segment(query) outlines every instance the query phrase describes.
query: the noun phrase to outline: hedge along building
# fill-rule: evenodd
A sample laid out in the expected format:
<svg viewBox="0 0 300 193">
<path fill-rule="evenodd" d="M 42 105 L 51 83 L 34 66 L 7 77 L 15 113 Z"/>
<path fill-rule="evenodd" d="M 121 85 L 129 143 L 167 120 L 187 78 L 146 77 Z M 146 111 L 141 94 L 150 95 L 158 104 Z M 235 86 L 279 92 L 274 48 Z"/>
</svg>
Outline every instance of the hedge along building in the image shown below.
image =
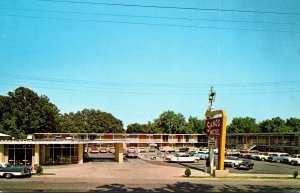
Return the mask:
<svg viewBox="0 0 300 193">
<path fill-rule="evenodd" d="M 129 140 L 89 140 L 67 139 L 56 140 L 44 139 L 39 139 L 35 140 L 33 137 L 33 140 L 0 140 L 0 162 L 9 162 L 19 166 L 26 165 L 41 165 L 58 164 L 83 163 L 84 148 L 91 144 L 109 144 L 115 147 L 115 154 L 114 159 L 119 163 L 123 163 L 123 144 L 129 143 Z"/>
</svg>

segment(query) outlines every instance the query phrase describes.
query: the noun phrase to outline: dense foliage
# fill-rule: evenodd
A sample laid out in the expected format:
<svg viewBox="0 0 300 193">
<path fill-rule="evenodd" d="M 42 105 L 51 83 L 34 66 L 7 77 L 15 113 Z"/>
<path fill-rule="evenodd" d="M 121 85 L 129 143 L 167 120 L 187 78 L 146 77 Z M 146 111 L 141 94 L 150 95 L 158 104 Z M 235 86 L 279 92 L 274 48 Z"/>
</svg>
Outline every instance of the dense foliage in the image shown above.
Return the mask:
<svg viewBox="0 0 300 193">
<path fill-rule="evenodd" d="M 55 105 L 50 102 L 46 96 L 39 96 L 34 92 L 29 89 L 23 87 L 19 87 L 13 92 L 9 92 L 7 96 L 0 96 L 0 132 L 5 133 L 17 138 L 25 138 L 27 134 L 41 132 L 57 132 L 58 128 L 59 121 L 58 117 L 59 115 L 59 111 Z"/>
<path fill-rule="evenodd" d="M 77 113 L 70 112 L 72 113 L 65 114 L 60 117 L 60 132 L 66 132 L 87 133 L 118 133 L 125 132 L 122 121 L 114 117 L 112 114 L 100 111 L 101 110 L 88 109 L 84 109 L 84 110 L 76 112 Z"/>
<path fill-rule="evenodd" d="M 280 118 L 281 117 L 277 117 L 270 119 L 264 120 L 261 122 L 257 124 L 255 120 L 255 119 L 248 117 L 244 118 L 233 118 L 232 122 L 230 124 L 227 128 L 227 132 L 230 133 L 254 133 L 258 132 L 262 133 L 277 132 L 299 132 L 300 130 L 300 119 L 296 118 L 291 118 L 286 120 L 286 121 Z"/>
<path fill-rule="evenodd" d="M 27 134 L 47 132 L 72 132 L 89 133 L 93 132 L 98 133 L 118 133 L 125 132 L 122 121 L 114 117 L 112 114 L 93 109 L 84 109 L 75 113 L 73 112 L 63 114 L 59 114 L 59 110 L 55 105 L 51 103 L 47 97 L 43 95 L 39 96 L 33 91 L 27 88 L 19 87 L 13 92 L 9 92 L 7 96 L 0 96 L 0 133 L 5 133 L 17 138 L 25 138 Z M 133 123 L 127 126 L 126 133 L 153 133 L 184 134 L 205 133 L 205 119 L 201 120 L 196 117 L 189 117 L 187 121 L 182 114 L 171 111 L 165 111 L 159 115 L 159 117 L 146 124 Z M 285 121 L 279 117 L 264 120 L 257 124 L 255 118 L 245 117 L 234 117 L 227 128 L 227 133 L 245 133 L 268 132 L 300 132 L 300 119 L 292 117 Z"/>
<path fill-rule="evenodd" d="M 168 112 L 164 112 L 158 117 L 160 118 L 155 119 L 153 123 L 149 122 L 146 124 L 142 124 L 136 123 L 128 125 L 127 128 L 126 132 L 129 133 L 166 133 L 170 134 L 174 133 L 181 134 L 189 134 L 204 133 L 205 124 L 205 120 L 200 120 L 195 117 L 189 117 L 188 121 L 187 123 L 183 115 L 179 113 L 177 115 L 175 112 L 171 111 L 166 111 Z"/>
<path fill-rule="evenodd" d="M 254 133 L 259 132 L 259 128 L 257 124 L 255 119 L 253 118 L 247 117 L 243 118 L 239 117 L 237 118 L 233 118 L 231 123 L 228 125 L 227 130 L 228 133 Z"/>
</svg>

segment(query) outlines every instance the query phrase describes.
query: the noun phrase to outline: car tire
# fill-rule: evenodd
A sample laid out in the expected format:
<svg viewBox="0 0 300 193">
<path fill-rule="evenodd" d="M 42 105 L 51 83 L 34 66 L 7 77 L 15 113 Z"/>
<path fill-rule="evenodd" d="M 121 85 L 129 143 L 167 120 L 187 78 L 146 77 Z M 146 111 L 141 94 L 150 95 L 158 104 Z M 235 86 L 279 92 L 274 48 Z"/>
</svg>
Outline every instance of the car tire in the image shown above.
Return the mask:
<svg viewBox="0 0 300 193">
<path fill-rule="evenodd" d="M 6 179 L 10 179 L 14 176 L 10 173 L 7 173 L 4 175 Z"/>
</svg>

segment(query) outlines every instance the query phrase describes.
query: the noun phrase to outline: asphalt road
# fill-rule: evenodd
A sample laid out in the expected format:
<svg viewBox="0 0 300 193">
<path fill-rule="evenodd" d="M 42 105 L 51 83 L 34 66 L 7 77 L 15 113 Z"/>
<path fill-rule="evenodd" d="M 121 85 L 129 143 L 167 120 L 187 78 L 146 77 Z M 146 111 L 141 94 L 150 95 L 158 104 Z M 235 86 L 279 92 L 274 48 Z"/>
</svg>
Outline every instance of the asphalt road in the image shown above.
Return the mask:
<svg viewBox="0 0 300 193">
<path fill-rule="evenodd" d="M 14 179 L 6 180 L 8 179 L 0 179 L 0 191 L 3 192 L 134 192 L 146 192 L 151 193 L 166 192 L 170 193 L 171 192 L 226 192 L 264 192 L 268 193 L 273 192 L 300 192 L 299 180 L 265 180 L 233 179 L 203 179 L 183 178 L 175 180 L 164 180 L 160 179 L 158 180 L 138 179 L 134 180 L 126 179 L 111 179 L 107 178 L 91 179 L 70 178 L 58 177 L 52 177 L 50 178 L 46 176 L 36 177 L 34 176 L 30 178 Z"/>
</svg>

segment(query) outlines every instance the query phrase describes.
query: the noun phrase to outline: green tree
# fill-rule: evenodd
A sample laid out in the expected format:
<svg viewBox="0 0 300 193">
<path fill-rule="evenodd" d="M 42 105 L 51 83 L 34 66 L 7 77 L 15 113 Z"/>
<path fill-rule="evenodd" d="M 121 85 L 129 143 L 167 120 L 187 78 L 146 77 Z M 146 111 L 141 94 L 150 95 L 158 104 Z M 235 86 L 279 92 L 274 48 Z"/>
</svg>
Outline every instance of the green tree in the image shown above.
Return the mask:
<svg viewBox="0 0 300 193">
<path fill-rule="evenodd" d="M 148 128 L 146 124 L 132 123 L 134 124 L 129 124 L 127 127 L 126 133 L 149 133 Z"/>
<path fill-rule="evenodd" d="M 279 117 L 275 117 L 270 120 L 269 119 L 265 120 L 260 123 L 259 122 L 259 127 L 262 133 L 263 132 L 267 133 L 274 132 L 290 132 L 294 130 L 290 127 L 286 126 L 286 124 L 284 120 Z"/>
<path fill-rule="evenodd" d="M 13 92 L 9 92 L 7 96 L 0 96 L 0 132 L 5 133 L 17 138 L 25 138 L 26 134 L 30 134 L 40 132 L 56 132 L 58 128 L 59 118 L 58 120 L 59 111 L 55 105 L 51 103 L 47 97 L 43 95 L 39 96 L 33 91 L 27 88 L 19 87 Z"/>
<path fill-rule="evenodd" d="M 185 119 L 183 115 L 179 113 L 177 114 L 172 111 L 166 111 L 168 112 L 163 112 L 159 117 L 158 119 L 154 120 L 154 126 L 156 131 L 159 132 L 171 134 L 180 133 L 185 133 L 184 129 L 185 123 L 186 125 Z"/>
<path fill-rule="evenodd" d="M 287 118 L 286 125 L 287 127 L 291 127 L 294 132 L 300 132 L 300 119 L 296 118 L 289 118 L 288 120 Z"/>
<path fill-rule="evenodd" d="M 254 133 L 259 132 L 259 129 L 258 124 L 257 124 L 255 119 L 254 118 L 246 117 L 244 118 L 240 117 L 237 117 L 233 118 L 231 123 L 227 127 L 227 132 L 230 133 Z"/>
<path fill-rule="evenodd" d="M 155 126 L 155 124 L 149 121 L 148 121 L 147 125 L 147 129 L 148 133 L 155 133 L 160 134 L 164 133 L 162 129 L 163 128 L 159 128 Z"/>
<path fill-rule="evenodd" d="M 205 120 L 200 120 L 196 117 L 194 117 L 190 116 L 187 123 L 186 124 L 184 128 L 184 129 L 187 134 L 203 134 L 204 132 L 205 124 Z"/>
<path fill-rule="evenodd" d="M 98 133 L 121 133 L 125 132 L 122 121 L 114 117 L 112 114 L 98 110 L 92 109 L 84 109 L 81 111 L 79 111 L 75 113 L 72 112 L 63 114 L 60 118 L 60 132 L 78 132 L 89 133 L 93 132 Z"/>
</svg>

